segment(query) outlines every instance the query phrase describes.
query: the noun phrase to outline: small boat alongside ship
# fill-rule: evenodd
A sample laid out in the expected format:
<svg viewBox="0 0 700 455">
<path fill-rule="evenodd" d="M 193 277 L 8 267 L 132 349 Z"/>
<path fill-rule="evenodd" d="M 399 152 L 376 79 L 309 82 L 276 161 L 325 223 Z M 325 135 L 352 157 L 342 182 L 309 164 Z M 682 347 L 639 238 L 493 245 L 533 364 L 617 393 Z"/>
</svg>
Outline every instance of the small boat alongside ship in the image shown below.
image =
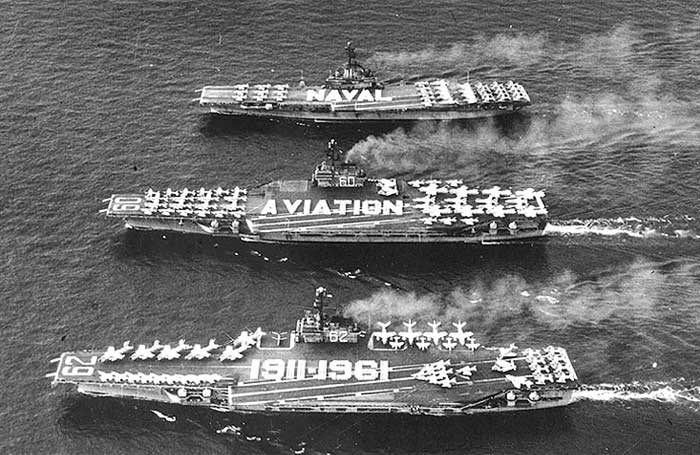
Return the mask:
<svg viewBox="0 0 700 455">
<path fill-rule="evenodd" d="M 56 359 L 56 371 L 47 375 L 54 385 L 72 385 L 85 395 L 144 400 L 246 413 L 399 413 L 420 415 L 451 416 L 560 407 L 568 404 L 580 383 L 564 348 L 550 346 L 538 349 L 520 349 L 513 344 L 507 347 L 488 347 L 476 341 L 473 332 L 465 330 L 466 322 L 443 323 L 434 320 L 419 328 L 413 320 L 378 322 L 374 330 L 340 314 L 328 315 L 324 304 L 329 297 L 325 288 L 318 288 L 313 306 L 305 310 L 292 331 L 244 331 L 236 338 L 220 344 L 213 337 L 206 343 L 189 343 L 182 339 L 176 344 L 163 344 L 159 341 L 133 345 L 129 341 L 100 350 L 66 352 Z"/>
<path fill-rule="evenodd" d="M 199 105 L 212 113 L 255 118 L 280 119 L 321 123 L 391 122 L 429 120 L 451 120 L 493 117 L 516 112 L 531 104 L 529 95 L 521 84 L 510 80 L 503 83 L 496 81 L 486 82 L 465 80 L 429 79 L 414 82 L 386 83 L 380 82 L 374 73 L 357 62 L 355 49 L 350 41 L 346 46 L 347 62 L 328 77 L 323 85 L 307 87 L 303 81 L 299 85 L 263 83 L 238 83 L 228 86 L 205 86 L 201 91 Z"/>
<path fill-rule="evenodd" d="M 166 231 L 238 238 L 248 242 L 305 244 L 312 243 L 462 243 L 493 244 L 528 241 L 543 237 L 548 213 L 544 203 L 544 191 L 530 188 L 518 190 L 496 186 L 480 189 L 459 179 L 418 179 L 407 181 L 394 178 L 371 178 L 357 164 L 342 161 L 342 152 L 332 139 L 325 160 L 316 166 L 309 180 L 279 180 L 249 189 L 239 187 L 191 190 L 187 189 L 158 191 L 150 189 L 143 194 L 121 193 L 112 195 L 104 212 L 109 217 L 123 219 L 128 229 Z"/>
</svg>

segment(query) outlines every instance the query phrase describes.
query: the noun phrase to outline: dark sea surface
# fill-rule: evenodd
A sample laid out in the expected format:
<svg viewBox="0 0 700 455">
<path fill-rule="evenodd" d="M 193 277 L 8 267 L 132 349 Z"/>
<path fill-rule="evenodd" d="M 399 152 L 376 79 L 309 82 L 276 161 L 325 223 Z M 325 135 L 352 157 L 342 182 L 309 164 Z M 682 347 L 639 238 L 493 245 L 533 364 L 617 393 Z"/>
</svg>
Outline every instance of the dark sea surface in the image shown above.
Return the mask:
<svg viewBox="0 0 700 455">
<path fill-rule="evenodd" d="M 303 453 L 312 454 L 399 453 L 555 454 L 568 453 L 700 453 L 700 84 L 700 14 L 697 1 L 395 1 L 380 2 L 230 1 L 23 1 L 1 2 L 0 133 L 2 140 L 0 212 L 0 291 L 2 348 L 0 352 L 0 453 L 75 454 Z M 51 359 L 68 350 L 159 340 L 223 338 L 248 326 L 290 328 L 318 285 L 327 286 L 350 313 L 465 319 L 481 342 L 566 346 L 584 385 L 571 406 L 559 410 L 510 415 L 446 419 L 388 416 L 248 416 L 138 402 L 85 398 L 66 388 L 50 388 Z M 306 177 L 332 135 L 375 176 L 453 176 L 481 184 L 545 187 L 552 217 L 548 242 L 516 247 L 443 248 L 425 247 L 262 247 L 205 237 L 125 232 L 122 223 L 98 214 L 109 194 L 167 187 L 250 186 L 273 179 Z M 202 114 L 193 101 L 203 85 L 253 81 L 294 82 L 302 71 L 307 82 L 320 81 L 343 59 L 342 46 L 353 37 L 360 57 L 384 79 L 407 80 L 430 76 L 522 81 L 534 101 L 529 113 L 505 121 L 356 129 L 238 121 Z M 177 418 L 173 423 L 158 417 L 152 410 Z"/>
</svg>

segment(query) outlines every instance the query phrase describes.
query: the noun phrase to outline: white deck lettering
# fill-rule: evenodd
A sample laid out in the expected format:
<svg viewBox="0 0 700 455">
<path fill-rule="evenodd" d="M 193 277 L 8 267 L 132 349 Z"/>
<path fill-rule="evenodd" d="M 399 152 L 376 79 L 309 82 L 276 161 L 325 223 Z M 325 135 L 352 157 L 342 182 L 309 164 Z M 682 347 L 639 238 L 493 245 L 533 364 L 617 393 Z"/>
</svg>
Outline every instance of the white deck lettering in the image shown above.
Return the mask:
<svg viewBox="0 0 700 455">
<path fill-rule="evenodd" d="M 368 215 L 379 215 L 382 211 L 381 202 L 376 200 L 367 200 L 362 202 L 362 213 Z"/>
<path fill-rule="evenodd" d="M 302 200 L 296 200 L 293 204 L 290 200 L 285 199 L 283 202 L 288 213 L 293 215 L 302 203 Z"/>
<path fill-rule="evenodd" d="M 334 200 L 334 204 L 338 206 L 339 208 L 339 213 L 340 215 L 344 215 L 347 213 L 348 207 L 352 204 L 352 200 Z"/>
<path fill-rule="evenodd" d="M 383 97 L 381 88 L 373 90 L 365 89 L 360 90 L 356 89 L 349 90 L 343 89 L 339 90 L 335 89 L 328 90 L 324 89 L 308 89 L 306 98 L 307 102 L 326 102 L 330 103 L 337 102 L 347 102 L 351 101 L 360 102 L 370 102 L 391 101 L 393 97 Z"/>
<path fill-rule="evenodd" d="M 319 200 L 313 210 L 312 214 L 315 215 L 331 215 L 331 211 L 328 204 L 325 200 Z"/>
<path fill-rule="evenodd" d="M 318 380 L 322 381 L 329 380 L 346 381 L 354 378 L 359 381 L 389 380 L 389 362 L 384 360 L 378 362 L 374 360 L 359 360 L 355 362 L 340 359 L 332 360 L 320 360 L 316 362 L 308 362 L 304 360 L 290 359 L 286 360 L 280 359 L 254 359 L 251 363 L 249 380 L 262 380 L 277 381 L 284 380 Z"/>
<path fill-rule="evenodd" d="M 397 200 L 393 201 L 391 200 L 383 200 L 382 214 L 387 215 L 391 214 L 402 215 L 403 213 L 403 200 Z"/>
<path fill-rule="evenodd" d="M 91 356 L 88 361 L 80 358 L 79 356 L 69 355 L 65 359 L 61 372 L 61 376 L 92 376 L 95 370 L 94 366 L 97 362 L 97 356 Z"/>
<path fill-rule="evenodd" d="M 331 205 L 328 201 L 323 199 L 316 201 L 305 199 L 292 200 L 286 199 L 282 199 L 282 206 L 278 207 L 277 201 L 273 199 L 267 201 L 261 210 L 260 215 L 278 215 L 280 209 L 287 212 L 290 215 L 332 215 L 336 214 L 341 215 L 403 215 L 403 200 L 333 200 Z"/>
<path fill-rule="evenodd" d="M 270 214 L 275 215 L 277 214 L 277 210 L 276 201 L 273 199 L 267 201 L 265 205 L 261 211 L 261 215 L 265 215 Z"/>
</svg>

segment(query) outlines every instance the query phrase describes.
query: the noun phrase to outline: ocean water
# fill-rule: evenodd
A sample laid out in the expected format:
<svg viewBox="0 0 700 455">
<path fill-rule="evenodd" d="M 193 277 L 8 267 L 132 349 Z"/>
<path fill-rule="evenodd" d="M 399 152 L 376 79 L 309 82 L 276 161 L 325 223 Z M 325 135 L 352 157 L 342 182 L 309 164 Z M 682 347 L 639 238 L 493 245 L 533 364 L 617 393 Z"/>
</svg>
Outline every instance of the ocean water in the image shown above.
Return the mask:
<svg viewBox="0 0 700 455">
<path fill-rule="evenodd" d="M 0 33 L 1 164 L 0 287 L 2 348 L 0 352 L 0 452 L 41 454 L 310 453 L 700 453 L 700 223 L 699 215 L 700 139 L 700 11 L 696 2 L 609 1 L 377 2 L 235 1 L 25 1 L 4 2 Z M 64 351 L 132 341 L 223 338 L 247 326 L 290 327 L 319 284 L 329 288 L 350 314 L 462 318 L 478 336 L 492 344 L 565 345 L 585 386 L 570 407 L 549 412 L 448 419 L 384 416 L 246 416 L 136 402 L 81 397 L 69 389 L 50 387 L 51 359 Z M 551 215 L 549 241 L 516 247 L 440 248 L 262 247 L 201 237 L 126 232 L 121 224 L 97 213 L 112 192 L 183 186 L 253 185 L 273 179 L 306 177 L 332 135 L 375 176 L 457 176 L 482 184 L 545 187 Z M 434 76 L 522 81 L 534 100 L 528 114 L 497 122 L 415 125 L 360 129 L 243 122 L 203 115 L 193 101 L 202 85 L 261 80 L 320 81 L 342 60 L 345 40 L 354 39 L 361 59 L 388 81 Z"/>
</svg>

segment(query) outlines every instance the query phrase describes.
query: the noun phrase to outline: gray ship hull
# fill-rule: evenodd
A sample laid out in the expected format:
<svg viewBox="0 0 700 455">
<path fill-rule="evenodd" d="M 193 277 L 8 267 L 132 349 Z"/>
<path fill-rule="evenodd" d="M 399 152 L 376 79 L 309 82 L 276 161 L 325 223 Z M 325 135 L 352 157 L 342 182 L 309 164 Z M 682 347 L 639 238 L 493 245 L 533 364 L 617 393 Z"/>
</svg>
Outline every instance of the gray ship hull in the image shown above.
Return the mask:
<svg viewBox="0 0 700 455">
<path fill-rule="evenodd" d="M 493 244 L 531 241 L 544 235 L 547 211 L 543 201 L 544 192 L 531 189 L 515 190 L 494 187 L 481 190 L 467 185 L 459 179 L 445 180 L 418 180 L 407 182 L 395 179 L 361 180 L 364 176 L 343 176 L 320 165 L 317 170 L 344 180 L 346 186 L 322 186 L 313 180 L 291 180 L 275 181 L 249 190 L 239 189 L 187 190 L 158 192 L 150 190 L 145 194 L 115 194 L 110 198 L 106 215 L 123 219 L 127 227 L 137 230 L 168 231 L 224 237 L 235 237 L 247 242 L 278 243 L 402 244 L 427 243 Z"/>
<path fill-rule="evenodd" d="M 375 78 L 357 77 L 358 73 L 366 73 L 351 57 L 344 71 L 344 77 L 331 78 L 322 86 L 304 86 L 294 87 L 287 84 L 239 84 L 228 86 L 206 86 L 202 89 L 199 101 L 201 107 L 216 114 L 277 119 L 289 119 L 307 122 L 332 123 L 380 122 L 474 119 L 508 114 L 530 105 L 531 99 L 521 84 L 511 81 L 503 83 L 495 81 L 488 83 L 440 79 L 384 84 L 378 82 Z"/>
<path fill-rule="evenodd" d="M 424 415 L 444 417 L 507 412 L 548 409 L 567 406 L 572 403 L 573 390 L 561 390 L 550 394 L 544 399 L 534 402 L 524 399 L 519 403 L 515 402 L 503 407 L 471 407 L 449 405 L 421 406 L 407 402 L 394 401 L 394 393 L 388 391 L 383 401 L 373 401 L 382 398 L 374 394 L 372 403 L 358 400 L 331 400 L 326 398 L 301 404 L 280 402 L 274 403 L 219 405 L 210 407 L 216 411 L 246 414 L 395 414 Z M 173 403 L 171 397 L 160 388 L 155 387 L 133 386 L 114 387 L 94 384 L 78 384 L 77 391 L 85 395 L 97 397 L 108 396 L 114 398 Z M 491 398 L 506 401 L 504 392 Z M 221 390 L 216 393 L 226 394 L 229 390 Z M 189 403 L 192 407 L 199 404 Z"/>
<path fill-rule="evenodd" d="M 505 106 L 500 108 L 488 109 L 455 110 L 435 111 L 426 110 L 398 111 L 356 111 L 322 112 L 295 110 L 281 110 L 249 109 L 238 107 L 221 106 L 209 106 L 207 112 L 220 115 L 277 120 L 287 120 L 314 123 L 364 123 L 430 121 L 447 121 L 491 118 L 515 113 L 521 110 L 521 106 Z"/>
<path fill-rule="evenodd" d="M 485 245 L 523 243 L 541 239 L 544 235 L 544 229 L 535 229 L 528 231 L 522 231 L 516 236 L 509 233 L 494 234 L 484 233 L 478 236 L 454 236 L 424 232 L 365 232 L 351 231 L 347 232 L 339 231 L 317 232 L 275 232 L 255 234 L 240 233 L 229 226 L 213 229 L 208 225 L 190 220 L 180 220 L 149 218 L 125 218 L 125 228 L 137 231 L 151 231 L 174 232 L 186 234 L 206 235 L 216 237 L 236 238 L 246 242 L 274 244 L 423 244 L 439 243 L 462 244 L 480 244 Z"/>
<path fill-rule="evenodd" d="M 358 327 L 331 321 L 322 322 L 323 330 L 315 329 L 315 313 L 308 312 L 297 323 L 297 330 L 289 332 L 244 332 L 230 344 L 218 345 L 213 338 L 207 344 L 187 344 L 183 339 L 176 345 L 155 343 L 133 346 L 127 341 L 121 348 L 109 347 L 103 351 L 66 352 L 57 359 L 57 371 L 49 375 L 55 384 L 74 384 L 81 394 L 154 401 L 233 412 L 278 413 L 399 413 L 444 416 L 550 408 L 568 405 L 579 382 L 565 350 L 561 348 L 529 349 L 485 347 L 475 341 L 472 332 L 463 331 L 464 323 L 446 324 L 443 330 L 437 321 L 415 329 L 416 322 L 390 323 L 377 323 L 383 329 L 369 333 Z"/>
</svg>

